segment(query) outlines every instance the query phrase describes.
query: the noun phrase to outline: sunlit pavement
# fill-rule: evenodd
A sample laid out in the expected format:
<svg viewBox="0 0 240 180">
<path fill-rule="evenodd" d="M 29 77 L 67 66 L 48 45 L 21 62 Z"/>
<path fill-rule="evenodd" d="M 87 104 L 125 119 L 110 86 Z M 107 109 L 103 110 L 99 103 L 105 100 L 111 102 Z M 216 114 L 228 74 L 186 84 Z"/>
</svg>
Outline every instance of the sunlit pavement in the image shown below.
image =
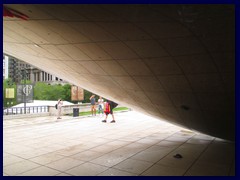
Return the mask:
<svg viewBox="0 0 240 180">
<path fill-rule="evenodd" d="M 6 176 L 203 176 L 207 175 L 212 176 L 231 176 L 235 175 L 235 143 L 216 138 L 192 131 L 132 111 L 115 114 L 116 123 L 110 123 L 111 117 L 109 115 L 107 123 L 102 123 L 103 118 L 98 116 L 92 117 L 76 117 L 64 116 L 61 120 L 57 121 L 56 117 L 51 116 L 8 120 L 3 120 L 3 175 Z M 177 158 L 173 156 L 178 154 L 183 158 Z"/>
</svg>

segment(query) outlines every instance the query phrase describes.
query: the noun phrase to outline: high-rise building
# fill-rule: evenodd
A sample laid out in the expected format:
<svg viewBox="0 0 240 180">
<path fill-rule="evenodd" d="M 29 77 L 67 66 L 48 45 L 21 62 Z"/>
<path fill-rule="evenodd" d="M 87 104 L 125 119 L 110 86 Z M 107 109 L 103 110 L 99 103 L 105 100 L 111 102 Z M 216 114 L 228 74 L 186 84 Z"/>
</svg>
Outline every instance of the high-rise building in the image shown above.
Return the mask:
<svg viewBox="0 0 240 180">
<path fill-rule="evenodd" d="M 24 75 L 27 81 L 28 80 L 29 80 L 34 83 L 39 82 L 45 82 L 49 84 L 63 84 L 67 83 L 67 82 L 55 76 L 37 68 L 29 64 L 10 56 L 4 55 L 3 58 L 3 79 L 11 78 L 15 83 L 20 83 L 23 78 L 24 80 Z"/>
<path fill-rule="evenodd" d="M 4 55 L 3 56 L 3 79 L 7 79 L 8 77 L 8 56 Z"/>
</svg>

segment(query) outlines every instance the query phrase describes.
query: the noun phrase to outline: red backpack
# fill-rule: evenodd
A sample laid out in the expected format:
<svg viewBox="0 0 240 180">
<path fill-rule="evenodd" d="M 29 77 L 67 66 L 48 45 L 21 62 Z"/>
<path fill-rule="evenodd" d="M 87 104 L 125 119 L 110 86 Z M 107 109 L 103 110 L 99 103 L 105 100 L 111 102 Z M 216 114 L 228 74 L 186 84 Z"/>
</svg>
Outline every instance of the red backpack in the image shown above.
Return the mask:
<svg viewBox="0 0 240 180">
<path fill-rule="evenodd" d="M 105 107 L 104 113 L 110 113 L 111 107 L 110 108 L 110 103 L 106 102 Z"/>
</svg>

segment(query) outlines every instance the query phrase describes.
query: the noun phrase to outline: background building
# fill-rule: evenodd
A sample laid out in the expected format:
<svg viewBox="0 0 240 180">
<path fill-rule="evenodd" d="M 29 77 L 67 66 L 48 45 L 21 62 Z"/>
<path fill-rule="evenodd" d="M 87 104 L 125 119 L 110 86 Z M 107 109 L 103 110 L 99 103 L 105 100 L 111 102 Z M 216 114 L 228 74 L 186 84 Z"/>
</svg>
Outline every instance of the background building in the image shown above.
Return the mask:
<svg viewBox="0 0 240 180">
<path fill-rule="evenodd" d="M 39 82 L 44 82 L 50 84 L 63 84 L 67 83 L 67 82 L 51 74 L 37 68 L 29 64 L 15 58 L 7 55 L 3 55 L 3 79 L 11 78 L 15 83 L 20 83 L 21 80 L 25 78 L 23 77 L 25 74 L 26 80 L 32 81 L 30 82 L 34 83 Z"/>
</svg>

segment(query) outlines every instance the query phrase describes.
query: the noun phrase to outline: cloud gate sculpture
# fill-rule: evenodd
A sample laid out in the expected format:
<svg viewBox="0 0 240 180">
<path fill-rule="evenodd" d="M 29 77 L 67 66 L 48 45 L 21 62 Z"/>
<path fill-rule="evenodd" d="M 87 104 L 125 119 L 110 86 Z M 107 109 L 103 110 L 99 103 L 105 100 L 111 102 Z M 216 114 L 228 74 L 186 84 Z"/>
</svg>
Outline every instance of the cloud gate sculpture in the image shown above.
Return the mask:
<svg viewBox="0 0 240 180">
<path fill-rule="evenodd" d="M 144 5 L 118 4 L 52 4 L 5 4 L 3 22 L 3 52 L 35 66 L 83 88 L 109 99 L 141 112 L 187 128 L 221 138 L 235 141 L 235 5 L 180 5 L 148 4 Z"/>
</svg>

